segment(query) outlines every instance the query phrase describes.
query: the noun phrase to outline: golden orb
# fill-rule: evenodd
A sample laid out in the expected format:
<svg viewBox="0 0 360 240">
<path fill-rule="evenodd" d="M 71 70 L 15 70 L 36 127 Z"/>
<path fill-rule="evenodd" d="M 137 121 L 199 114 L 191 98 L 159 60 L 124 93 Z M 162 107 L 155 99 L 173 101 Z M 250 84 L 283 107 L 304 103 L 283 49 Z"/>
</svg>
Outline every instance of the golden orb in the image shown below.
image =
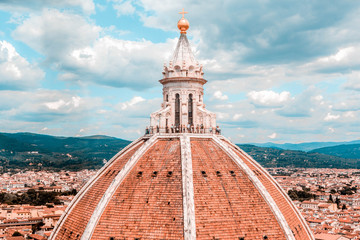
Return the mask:
<svg viewBox="0 0 360 240">
<path fill-rule="evenodd" d="M 186 35 L 186 31 L 187 31 L 189 27 L 189 23 L 188 20 L 184 19 L 186 18 L 182 18 L 179 20 L 177 25 L 180 31 L 180 33 L 185 33 Z"/>
</svg>

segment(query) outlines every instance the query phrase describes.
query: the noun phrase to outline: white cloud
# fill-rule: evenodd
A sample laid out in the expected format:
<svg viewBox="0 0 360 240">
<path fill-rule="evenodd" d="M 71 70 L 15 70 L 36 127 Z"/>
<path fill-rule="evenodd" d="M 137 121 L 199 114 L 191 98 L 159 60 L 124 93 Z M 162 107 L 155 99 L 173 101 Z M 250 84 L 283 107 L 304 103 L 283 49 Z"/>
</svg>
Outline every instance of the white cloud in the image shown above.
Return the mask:
<svg viewBox="0 0 360 240">
<path fill-rule="evenodd" d="M 92 0 L 63 0 L 59 1 L 49 0 L 34 1 L 12 0 L 2 0 L 0 3 L 0 9 L 7 11 L 14 12 L 27 13 L 30 11 L 40 11 L 47 8 L 80 8 L 85 14 L 90 14 L 95 12 L 95 6 Z"/>
<path fill-rule="evenodd" d="M 31 64 L 17 52 L 13 45 L 6 41 L 0 41 L 0 90 L 9 89 L 20 89 L 33 88 L 38 87 L 40 82 L 44 78 L 44 73 L 36 64 Z"/>
<path fill-rule="evenodd" d="M 273 91 L 263 90 L 265 91 L 252 91 L 247 94 L 247 95 L 252 103 L 257 106 L 268 107 L 280 107 L 290 99 L 290 92 L 284 91 L 280 93 L 277 93 Z"/>
<path fill-rule="evenodd" d="M 269 138 L 274 139 L 277 137 L 277 133 L 273 132 L 275 133 L 273 133 L 270 135 L 268 135 Z"/>
<path fill-rule="evenodd" d="M 62 108 L 77 108 L 79 107 L 82 100 L 79 96 L 73 96 L 72 98 L 67 101 L 66 101 L 62 99 L 52 102 L 47 102 L 43 104 L 49 109 L 52 110 L 58 110 Z"/>
<path fill-rule="evenodd" d="M 136 96 L 134 97 L 129 101 L 122 103 L 121 104 L 121 109 L 124 110 L 125 110 L 132 107 L 137 104 L 145 101 L 145 99 L 139 96 Z"/>
<path fill-rule="evenodd" d="M 132 1 L 128 1 L 124 0 L 126 1 L 114 1 L 117 2 L 113 4 L 113 8 L 116 10 L 117 14 L 117 16 L 128 15 L 130 15 L 134 13 L 136 9 L 135 8 L 132 3 Z"/>
<path fill-rule="evenodd" d="M 344 85 L 345 89 L 360 91 L 360 71 L 353 71 L 348 75 L 348 79 L 347 81 Z M 359 50 L 360 52 L 360 49 Z M 360 56 L 359 57 L 360 59 Z"/>
<path fill-rule="evenodd" d="M 216 91 L 213 93 L 213 97 L 216 99 L 221 100 L 228 100 L 228 96 L 224 94 L 220 91 L 218 91 L 220 90 Z"/>
<path fill-rule="evenodd" d="M 90 45 L 99 35 L 101 28 L 87 22 L 82 16 L 53 9 L 46 9 L 39 15 L 32 15 L 16 28 L 12 34 L 15 39 L 22 41 L 31 47 L 44 55 L 49 62 L 59 68 L 61 68 L 64 61 L 69 61 L 69 53 L 79 48 Z"/>
<path fill-rule="evenodd" d="M 324 118 L 325 121 L 331 121 L 336 120 L 340 118 L 340 115 L 334 115 L 330 113 L 327 113 L 327 114 Z"/>
<path fill-rule="evenodd" d="M 71 81 L 81 84 L 96 83 L 102 85 L 117 87 L 129 87 L 135 89 L 143 89 L 155 85 L 161 76 L 161 68 L 164 60 L 168 58 L 175 45 L 175 40 L 170 39 L 164 43 L 154 43 L 145 40 L 133 41 L 129 41 L 113 38 L 109 36 L 99 37 L 101 28 L 87 21 L 82 17 L 78 15 L 62 12 L 55 10 L 46 10 L 40 15 L 35 15 L 24 21 L 12 34 L 15 38 L 24 42 L 41 53 L 46 57 L 47 63 L 60 72 L 59 79 L 66 81 Z"/>
</svg>

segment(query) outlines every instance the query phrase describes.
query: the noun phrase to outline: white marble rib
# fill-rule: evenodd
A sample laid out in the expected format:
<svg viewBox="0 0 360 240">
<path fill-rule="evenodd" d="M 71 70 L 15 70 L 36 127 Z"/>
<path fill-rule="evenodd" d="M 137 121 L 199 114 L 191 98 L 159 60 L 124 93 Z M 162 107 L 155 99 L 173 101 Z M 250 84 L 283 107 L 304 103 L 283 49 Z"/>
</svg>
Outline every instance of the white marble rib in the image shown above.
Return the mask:
<svg viewBox="0 0 360 240">
<path fill-rule="evenodd" d="M 282 213 L 277 206 L 274 200 L 261 182 L 253 172 L 230 147 L 224 144 L 219 137 L 215 136 L 213 136 L 213 140 L 224 150 L 247 175 L 262 196 L 264 200 L 265 200 L 275 216 L 280 226 L 284 232 L 287 240 L 295 240 L 295 238 L 290 227 L 284 217 Z"/>
<path fill-rule="evenodd" d="M 157 139 L 157 135 L 154 135 L 140 147 L 130 159 L 124 166 L 114 179 L 102 197 L 94 211 L 89 221 L 81 238 L 81 240 L 86 240 L 91 239 L 93 232 L 95 229 L 96 225 L 100 219 L 101 216 L 108 203 L 118 187 L 127 175 L 136 164 L 143 154 L 155 143 Z"/>
<path fill-rule="evenodd" d="M 295 211 L 298 218 L 303 225 L 302 225 L 306 230 L 307 234 L 309 238 L 314 240 L 315 238 L 309 226 L 306 221 L 300 213 L 298 209 L 294 205 L 292 201 L 288 195 L 284 190 L 272 176 L 256 161 L 247 153 L 239 147 L 223 136 L 220 137 L 225 140 L 228 144 L 232 146 L 236 149 L 242 154 L 259 169 L 261 169 L 264 173 L 267 178 L 277 187 L 284 196 L 286 200 L 290 205 L 294 211 Z"/>
<path fill-rule="evenodd" d="M 181 151 L 182 173 L 183 203 L 184 225 L 184 240 L 191 240 L 196 239 L 196 233 L 195 214 L 194 193 L 193 178 L 192 161 L 190 140 L 189 136 L 180 136 Z"/>
<path fill-rule="evenodd" d="M 110 165 L 122 154 L 131 148 L 136 146 L 137 145 L 142 141 L 142 137 L 139 138 L 128 145 L 120 151 L 114 156 L 96 173 L 81 189 L 66 209 L 65 211 L 60 218 L 51 234 L 50 239 L 49 237 L 50 240 L 54 239 L 61 227 L 72 210 L 74 206 L 78 203 L 87 191 L 97 180 L 100 176 L 104 174 L 106 169 Z"/>
</svg>

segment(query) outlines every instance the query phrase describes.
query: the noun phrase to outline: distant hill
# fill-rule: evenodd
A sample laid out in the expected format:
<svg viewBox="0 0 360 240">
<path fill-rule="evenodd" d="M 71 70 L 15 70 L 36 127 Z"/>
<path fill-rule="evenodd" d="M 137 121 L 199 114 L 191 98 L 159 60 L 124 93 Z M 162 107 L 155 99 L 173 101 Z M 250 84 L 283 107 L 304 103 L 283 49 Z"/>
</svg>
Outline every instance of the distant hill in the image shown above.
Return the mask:
<svg viewBox="0 0 360 240">
<path fill-rule="evenodd" d="M 252 145 L 244 144 L 246 145 L 237 145 L 242 149 L 250 155 L 264 167 L 289 167 L 312 168 L 360 168 L 360 159 L 350 159 L 337 156 L 327 155 L 322 153 L 314 152 L 307 152 L 301 151 L 287 150 L 272 148 L 259 147 Z"/>
<path fill-rule="evenodd" d="M 325 147 L 312 150 L 311 153 L 319 153 L 336 156 L 344 158 L 353 159 L 360 159 L 360 144 L 351 144 L 347 145 L 341 145 L 329 147 Z"/>
<path fill-rule="evenodd" d="M 130 141 L 112 137 L 99 135 L 83 137 L 61 137 L 29 133 L 0 133 L 0 172 L 15 169 L 25 170 L 26 169 L 33 169 L 37 170 L 41 169 L 58 171 L 64 169 L 70 170 L 93 169 L 99 168 L 119 151 L 130 143 Z M 334 147 L 320 148 L 309 152 L 294 150 L 287 150 L 271 147 L 260 147 L 248 144 L 238 145 L 262 165 L 266 167 L 287 167 L 320 168 L 326 167 L 333 168 L 360 168 L 360 144 L 344 145 Z"/>
<path fill-rule="evenodd" d="M 340 142 L 309 142 L 296 144 L 290 143 L 279 144 L 275 143 L 267 142 L 269 143 L 253 143 L 251 144 L 260 147 L 267 147 L 284 149 L 288 150 L 292 150 L 309 151 L 320 148 L 336 146 L 341 145 L 360 144 L 360 140 L 354 140 L 356 141 Z"/>
<path fill-rule="evenodd" d="M 62 169 L 77 170 L 87 168 L 100 168 L 103 164 L 104 160 L 108 160 L 119 151 L 130 143 L 130 141 L 106 136 L 72 137 L 60 137 L 45 135 L 30 133 L 0 133 L 0 167 L 7 168 L 37 168 L 47 169 L 58 170 Z"/>
</svg>

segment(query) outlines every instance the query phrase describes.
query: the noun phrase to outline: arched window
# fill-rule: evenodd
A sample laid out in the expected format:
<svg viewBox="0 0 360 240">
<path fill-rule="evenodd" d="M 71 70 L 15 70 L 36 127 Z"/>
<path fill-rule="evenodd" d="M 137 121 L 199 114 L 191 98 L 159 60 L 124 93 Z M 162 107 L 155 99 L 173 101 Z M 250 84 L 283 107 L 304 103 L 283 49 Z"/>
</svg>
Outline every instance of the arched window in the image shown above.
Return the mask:
<svg viewBox="0 0 360 240">
<path fill-rule="evenodd" d="M 193 123 L 193 95 L 191 94 L 189 94 L 188 103 L 188 122 L 191 126 Z"/>
<path fill-rule="evenodd" d="M 180 126 L 180 95 L 178 94 L 176 94 L 175 103 L 175 126 L 178 126 L 176 127 Z"/>
<path fill-rule="evenodd" d="M 166 96 L 166 102 L 168 102 L 168 93 Z"/>
</svg>

